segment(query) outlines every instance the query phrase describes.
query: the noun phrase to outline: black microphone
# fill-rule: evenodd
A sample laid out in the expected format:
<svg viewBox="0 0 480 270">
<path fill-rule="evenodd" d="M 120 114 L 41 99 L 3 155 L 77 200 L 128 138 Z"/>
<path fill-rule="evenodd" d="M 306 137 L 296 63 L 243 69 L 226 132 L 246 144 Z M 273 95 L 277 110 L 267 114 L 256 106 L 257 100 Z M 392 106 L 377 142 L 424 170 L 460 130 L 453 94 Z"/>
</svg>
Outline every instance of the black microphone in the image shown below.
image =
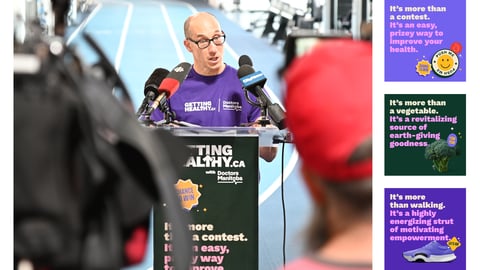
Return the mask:
<svg viewBox="0 0 480 270">
<path fill-rule="evenodd" d="M 158 90 L 161 83 L 168 75 L 170 72 L 169 70 L 162 68 L 156 68 L 150 76 L 145 83 L 144 90 L 144 95 L 148 95 L 149 93 L 153 92 L 155 96 L 155 98 L 159 95 Z"/>
<path fill-rule="evenodd" d="M 246 65 L 253 66 L 253 63 L 250 57 L 246 55 L 242 55 L 241 57 L 240 55 L 238 62 L 240 68 L 242 65 Z"/>
<path fill-rule="evenodd" d="M 263 88 L 267 80 L 263 73 L 260 71 L 255 71 L 252 66 L 245 64 L 238 69 L 237 74 L 238 77 L 242 83 L 242 87 L 247 90 L 251 93 L 256 97 L 260 97 L 264 95 Z M 267 105 L 268 100 L 264 98 L 259 101 L 263 104 Z"/>
<path fill-rule="evenodd" d="M 182 62 L 172 69 L 166 77 L 161 83 L 157 90 L 158 94 L 157 98 L 152 102 L 147 110 L 146 114 L 149 116 L 153 111 L 159 107 L 163 112 L 167 112 L 169 110 L 167 102 L 167 99 L 176 92 L 180 85 L 186 78 L 191 68 L 191 64 L 186 62 Z"/>
<path fill-rule="evenodd" d="M 158 97 L 159 93 L 158 90 L 161 83 L 169 73 L 169 71 L 163 68 L 156 68 L 152 73 L 145 83 L 144 90 L 144 94 L 145 98 L 143 99 L 142 103 L 138 109 L 137 114 L 138 117 L 148 106 L 148 104 Z"/>
<path fill-rule="evenodd" d="M 267 80 L 263 73 L 260 71 L 255 71 L 251 65 L 252 61 L 248 56 L 242 55 L 239 59 L 239 63 L 240 67 L 237 72 L 238 77 L 242 83 L 243 88 L 252 93 L 263 106 L 267 108 L 268 114 L 271 118 L 275 125 L 281 130 L 286 128 L 285 117 L 285 111 L 281 108 L 279 104 L 272 102 L 268 96 L 264 92 L 263 88 Z"/>
</svg>

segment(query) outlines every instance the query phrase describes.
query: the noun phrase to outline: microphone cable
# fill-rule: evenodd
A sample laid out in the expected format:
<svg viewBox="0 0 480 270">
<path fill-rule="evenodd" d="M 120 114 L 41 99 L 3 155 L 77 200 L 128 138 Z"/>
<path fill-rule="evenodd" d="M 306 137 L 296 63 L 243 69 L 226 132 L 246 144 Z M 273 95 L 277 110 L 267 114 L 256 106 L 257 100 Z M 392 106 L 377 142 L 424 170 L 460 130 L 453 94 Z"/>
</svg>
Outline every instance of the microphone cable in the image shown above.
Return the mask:
<svg viewBox="0 0 480 270">
<path fill-rule="evenodd" d="M 282 247 L 283 267 L 284 267 L 286 263 L 286 226 L 287 226 L 285 201 L 284 192 L 284 172 L 285 146 L 285 142 L 282 142 L 281 159 L 281 197 L 283 216 L 283 243 Z"/>
<path fill-rule="evenodd" d="M 285 202 L 284 181 L 285 153 L 285 146 L 286 142 L 285 138 L 274 138 L 274 143 L 279 143 L 282 145 L 281 152 L 281 183 L 280 187 L 281 193 L 281 200 L 283 217 L 283 221 L 282 252 L 282 268 L 284 268 L 286 264 L 286 241 L 287 227 L 286 206 Z"/>
</svg>

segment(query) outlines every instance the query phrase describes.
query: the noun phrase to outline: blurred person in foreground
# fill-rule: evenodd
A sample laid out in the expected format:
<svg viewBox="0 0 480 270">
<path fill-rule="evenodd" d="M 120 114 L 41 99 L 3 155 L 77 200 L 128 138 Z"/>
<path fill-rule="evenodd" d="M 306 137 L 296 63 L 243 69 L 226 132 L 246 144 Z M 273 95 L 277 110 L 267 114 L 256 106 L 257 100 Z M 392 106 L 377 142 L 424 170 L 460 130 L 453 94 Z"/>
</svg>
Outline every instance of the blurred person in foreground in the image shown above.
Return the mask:
<svg viewBox="0 0 480 270">
<path fill-rule="evenodd" d="M 260 127 L 261 109 L 249 103 L 245 97 L 242 85 L 237 75 L 237 69 L 224 62 L 224 44 L 226 40 L 226 35 L 215 16 L 207 12 L 198 12 L 188 17 L 184 23 L 184 30 L 185 38 L 183 43 L 185 47 L 193 56 L 193 65 L 188 75 L 175 93 L 169 99 L 169 106 L 176 116 L 176 120 L 205 127 L 238 127 L 251 122 L 253 127 Z M 277 146 L 261 146 L 259 150 L 259 156 L 267 162 L 273 161 L 277 153 Z M 164 114 L 157 108 L 152 114 L 151 119 L 155 121 L 163 120 Z M 271 123 L 266 127 L 274 127 Z M 252 100 L 256 99 L 251 95 Z"/>
<path fill-rule="evenodd" d="M 293 139 L 302 161 L 302 175 L 314 203 L 313 212 L 306 236 L 306 255 L 286 264 L 285 269 L 352 270 L 372 269 L 372 52 L 371 41 L 341 40 L 324 41 L 318 44 L 308 53 L 295 59 L 285 72 L 287 124 L 293 135 Z"/>
<path fill-rule="evenodd" d="M 187 259 L 192 253 L 192 237 L 187 227 L 190 222 L 189 216 L 182 210 L 173 181 L 188 157 L 188 149 L 183 141 L 165 131 L 152 132 L 140 126 L 133 116 L 127 89 L 123 88 L 125 100 L 113 95 L 111 89 L 122 84 L 120 78 L 108 61 L 103 59 L 94 67 L 87 65 L 74 49 L 64 44 L 66 20 L 70 0 L 56 0 L 51 3 L 55 14 L 55 36 L 46 35 L 36 20 L 28 21 L 26 25 L 28 35 L 24 38 L 17 38 L 17 32 L 14 36 L 14 126 L 14 163 L 13 256 L 14 270 L 102 270 L 119 269 L 141 263 L 147 250 L 150 216 L 152 205 L 167 205 L 165 212 L 172 224 L 173 240 L 174 263 L 176 269 L 187 269 L 189 264 Z"/>
</svg>

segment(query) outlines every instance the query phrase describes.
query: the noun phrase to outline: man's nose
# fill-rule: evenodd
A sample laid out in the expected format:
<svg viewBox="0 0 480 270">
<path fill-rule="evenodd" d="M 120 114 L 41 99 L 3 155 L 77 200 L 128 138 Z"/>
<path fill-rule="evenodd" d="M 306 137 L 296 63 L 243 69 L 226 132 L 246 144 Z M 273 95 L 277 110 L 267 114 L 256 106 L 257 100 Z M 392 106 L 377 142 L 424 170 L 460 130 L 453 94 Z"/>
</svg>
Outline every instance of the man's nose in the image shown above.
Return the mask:
<svg viewBox="0 0 480 270">
<path fill-rule="evenodd" d="M 209 52 L 217 52 L 218 50 L 217 45 L 212 42 L 210 42 L 208 47 L 207 48 Z"/>
</svg>

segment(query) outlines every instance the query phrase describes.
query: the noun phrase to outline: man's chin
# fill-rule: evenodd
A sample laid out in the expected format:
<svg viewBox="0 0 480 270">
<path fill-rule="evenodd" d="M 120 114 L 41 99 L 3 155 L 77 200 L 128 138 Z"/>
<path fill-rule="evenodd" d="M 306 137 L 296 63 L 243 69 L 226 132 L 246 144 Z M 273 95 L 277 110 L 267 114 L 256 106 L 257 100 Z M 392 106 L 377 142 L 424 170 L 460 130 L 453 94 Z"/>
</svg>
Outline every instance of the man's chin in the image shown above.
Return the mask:
<svg viewBox="0 0 480 270">
<path fill-rule="evenodd" d="M 209 73 L 212 74 L 220 74 L 224 69 L 224 63 L 220 61 L 222 60 L 220 58 L 219 60 L 213 61 L 209 61 L 208 63 Z"/>
</svg>

